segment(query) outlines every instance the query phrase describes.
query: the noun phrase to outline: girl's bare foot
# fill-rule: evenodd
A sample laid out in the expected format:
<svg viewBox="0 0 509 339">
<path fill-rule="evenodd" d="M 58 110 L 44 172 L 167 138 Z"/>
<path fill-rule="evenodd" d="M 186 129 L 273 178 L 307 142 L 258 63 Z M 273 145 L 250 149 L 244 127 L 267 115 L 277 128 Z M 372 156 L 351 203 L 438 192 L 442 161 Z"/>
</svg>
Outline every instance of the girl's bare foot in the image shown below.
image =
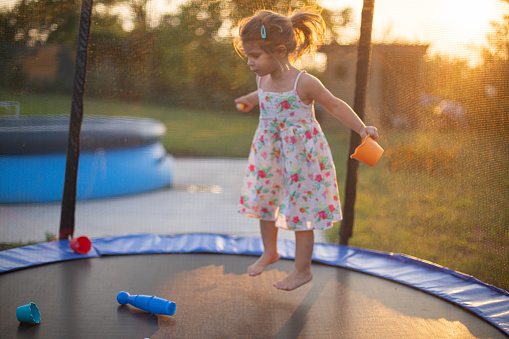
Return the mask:
<svg viewBox="0 0 509 339">
<path fill-rule="evenodd" d="M 248 274 L 251 276 L 255 276 L 260 274 L 264 271 L 267 266 L 278 261 L 280 258 L 279 252 L 275 252 L 275 254 L 267 254 L 264 252 L 258 259 L 254 264 L 248 267 Z"/>
<path fill-rule="evenodd" d="M 281 290 L 291 291 L 307 283 L 312 280 L 313 276 L 311 272 L 301 272 L 294 270 L 288 276 L 281 280 L 274 283 L 275 287 Z"/>
</svg>

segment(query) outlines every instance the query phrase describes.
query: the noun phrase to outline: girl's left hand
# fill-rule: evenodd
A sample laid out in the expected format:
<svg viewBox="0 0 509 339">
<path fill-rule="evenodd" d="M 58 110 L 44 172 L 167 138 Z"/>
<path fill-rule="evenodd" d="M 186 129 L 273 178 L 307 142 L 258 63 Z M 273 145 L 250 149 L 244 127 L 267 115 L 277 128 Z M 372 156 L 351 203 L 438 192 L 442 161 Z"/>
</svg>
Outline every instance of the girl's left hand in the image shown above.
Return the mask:
<svg viewBox="0 0 509 339">
<path fill-rule="evenodd" d="M 379 137 L 378 132 L 376 127 L 372 126 L 365 126 L 360 130 L 359 134 L 363 139 L 369 136 L 375 141 L 377 141 Z"/>
</svg>

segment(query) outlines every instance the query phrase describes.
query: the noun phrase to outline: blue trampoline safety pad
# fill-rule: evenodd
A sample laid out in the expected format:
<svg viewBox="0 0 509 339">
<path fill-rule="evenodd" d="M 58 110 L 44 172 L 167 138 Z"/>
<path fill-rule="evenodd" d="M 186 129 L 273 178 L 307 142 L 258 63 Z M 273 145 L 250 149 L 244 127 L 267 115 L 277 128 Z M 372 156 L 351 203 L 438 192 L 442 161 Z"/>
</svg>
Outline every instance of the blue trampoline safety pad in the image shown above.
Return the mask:
<svg viewBox="0 0 509 339">
<path fill-rule="evenodd" d="M 313 258 L 315 262 L 350 269 L 397 282 L 413 287 L 451 302 L 476 314 L 509 335 L 509 292 L 484 283 L 475 278 L 438 265 L 405 255 L 381 252 L 333 244 L 317 243 L 314 249 Z M 170 236 L 147 235 L 142 234 L 92 239 L 92 250 L 84 256 L 71 251 L 67 240 L 44 243 L 0 252 L 0 272 L 3 273 L 27 267 L 74 259 L 91 258 L 109 255 L 148 254 L 153 253 L 210 253 L 244 255 L 260 255 L 263 251 L 263 245 L 260 238 L 238 238 L 230 236 L 209 234 L 189 234 Z M 277 246 L 282 259 L 293 259 L 295 254 L 295 242 L 280 239 Z"/>
<path fill-rule="evenodd" d="M 0 273 L 33 266 L 68 260 L 97 257 L 100 256 L 94 247 L 85 255 L 78 254 L 71 249 L 69 245 L 69 240 L 61 240 L 12 249 L 0 252 Z"/>
</svg>

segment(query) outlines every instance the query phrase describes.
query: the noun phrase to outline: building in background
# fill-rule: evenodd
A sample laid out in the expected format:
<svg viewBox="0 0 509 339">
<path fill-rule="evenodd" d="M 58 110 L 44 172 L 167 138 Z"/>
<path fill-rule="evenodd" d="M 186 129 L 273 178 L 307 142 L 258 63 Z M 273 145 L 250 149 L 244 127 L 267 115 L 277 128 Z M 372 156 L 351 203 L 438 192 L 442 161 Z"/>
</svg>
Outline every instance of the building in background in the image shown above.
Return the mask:
<svg viewBox="0 0 509 339">
<path fill-rule="evenodd" d="M 380 44 L 373 44 L 372 49 L 370 75 L 368 86 L 366 107 L 364 120 L 368 123 L 386 128 L 395 127 L 418 127 L 420 120 L 420 99 L 424 59 L 428 46 L 424 45 Z M 334 43 L 323 47 L 318 51 L 327 55 L 327 69 L 320 78 L 326 87 L 336 96 L 345 101 L 353 107 L 354 101 L 357 54 L 357 45 L 341 45 Z M 318 117 L 323 124 L 333 124 L 325 114 L 318 113 Z"/>
</svg>

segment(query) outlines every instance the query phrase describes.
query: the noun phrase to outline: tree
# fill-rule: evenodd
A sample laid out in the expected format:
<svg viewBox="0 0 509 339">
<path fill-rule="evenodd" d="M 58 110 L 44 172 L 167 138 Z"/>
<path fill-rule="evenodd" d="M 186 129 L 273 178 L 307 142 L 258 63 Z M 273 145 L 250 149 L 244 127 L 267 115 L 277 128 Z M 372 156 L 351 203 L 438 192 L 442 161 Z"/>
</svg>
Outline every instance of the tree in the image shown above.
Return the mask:
<svg viewBox="0 0 509 339">
<path fill-rule="evenodd" d="M 505 13 L 501 22 L 497 22 L 491 23 L 495 31 L 487 36 L 489 43 L 489 48 L 484 48 L 483 59 L 483 66 L 485 89 L 483 97 L 487 102 L 487 108 L 485 112 L 485 124 L 496 133 L 505 134 L 509 131 L 509 13 Z M 508 4 L 509 0 L 500 0 Z"/>
<path fill-rule="evenodd" d="M 9 41 L 11 42 L 22 43 L 28 46 L 45 43 L 50 35 L 57 30 L 65 31 L 69 31 L 69 27 L 73 27 L 76 33 L 79 19 L 79 3 L 75 0 L 43 0 L 39 1 L 31 0 L 22 0 L 13 10 L 6 13 L 2 13 L 2 22 L 1 37 L 3 42 Z"/>
<path fill-rule="evenodd" d="M 183 4 L 177 13 L 166 15 L 156 30 L 155 49 L 157 56 L 159 70 L 158 75 L 159 90 L 168 94 L 168 99 L 171 103 L 207 107 L 212 103 L 218 107 L 231 107 L 231 98 L 256 88 L 252 77 L 247 71 L 244 63 L 232 48 L 232 41 L 237 23 L 240 19 L 251 15 L 261 7 L 259 2 L 247 0 L 223 0 L 219 1 L 195 0 Z M 324 10 L 323 15 L 329 29 L 329 35 L 337 40 L 342 28 L 350 22 L 351 9 L 336 12 Z M 288 1 L 264 0 L 264 8 L 282 12 L 313 4 L 315 1 Z"/>
<path fill-rule="evenodd" d="M 254 89 L 253 76 L 247 70 L 244 62 L 235 52 L 232 46 L 233 32 L 239 20 L 254 13 L 262 4 L 265 8 L 284 12 L 314 3 L 314 0 L 298 1 L 265 0 L 261 1 L 239 0 L 190 0 L 183 3 L 176 12 L 165 15 L 155 27 L 147 22 L 147 0 L 95 0 L 90 38 L 87 83 L 87 94 L 105 97 L 112 97 L 124 100 L 154 100 L 170 104 L 206 108 L 213 105 L 217 108 L 231 107 L 232 97 Z M 9 37 L 10 45 L 33 46 L 37 44 L 52 43 L 74 47 L 76 42 L 79 12 L 76 0 L 23 0 L 14 10 L 0 17 L 0 35 Z M 322 14 L 327 24 L 329 41 L 339 38 L 341 31 L 350 21 L 351 9 L 335 12 L 324 10 Z M 114 11 L 119 5 L 131 7 L 132 29 L 126 30 L 125 25 Z M 2 69 L 17 69 L 11 65 L 4 67 L 2 62 Z M 10 57 L 14 62 L 18 58 Z"/>
<path fill-rule="evenodd" d="M 452 60 L 437 56 L 426 62 L 425 92 L 441 98 L 458 102 L 466 108 L 467 112 L 466 121 L 471 129 L 500 134 L 505 134 L 509 132 L 509 13 L 507 13 L 500 22 L 492 23 L 493 31 L 487 35 L 488 45 L 483 51 L 483 61 L 481 65 L 473 67 L 463 60 Z M 500 0 L 508 4 L 509 0 Z"/>
<path fill-rule="evenodd" d="M 80 1 L 74 0 L 23 0 L 10 10 L 0 13 L 0 73 L 4 76 L 0 77 L 0 85 L 10 89 L 18 89 L 25 88 L 31 84 L 26 84 L 26 77 L 23 71 L 22 56 L 30 51 L 29 49 L 45 44 L 56 44 L 66 47 L 70 50 L 75 49 L 78 33 Z M 101 15 L 94 15 L 94 23 L 92 30 L 100 34 L 112 35 L 124 33 L 117 17 L 113 16 L 102 17 Z M 98 0 L 96 4 L 107 2 L 110 6 L 114 0 Z M 44 84 L 44 89 L 48 90 L 50 84 Z M 64 72 L 69 74 L 69 69 Z M 60 77 L 56 82 L 61 82 Z"/>
<path fill-rule="evenodd" d="M 79 17 L 79 8 L 75 0 L 45 0 L 37 1 L 23 0 L 11 10 L 0 13 L 0 73 L 3 75 L 0 78 L 0 85 L 12 89 L 20 89 L 26 85 L 26 77 L 23 71 L 23 66 L 20 60 L 20 56 L 25 53 L 28 47 L 32 47 L 46 43 L 53 32 L 69 32 L 69 27 L 73 27 L 76 36 Z M 69 35 L 60 37 L 59 44 L 68 41 Z"/>
</svg>

